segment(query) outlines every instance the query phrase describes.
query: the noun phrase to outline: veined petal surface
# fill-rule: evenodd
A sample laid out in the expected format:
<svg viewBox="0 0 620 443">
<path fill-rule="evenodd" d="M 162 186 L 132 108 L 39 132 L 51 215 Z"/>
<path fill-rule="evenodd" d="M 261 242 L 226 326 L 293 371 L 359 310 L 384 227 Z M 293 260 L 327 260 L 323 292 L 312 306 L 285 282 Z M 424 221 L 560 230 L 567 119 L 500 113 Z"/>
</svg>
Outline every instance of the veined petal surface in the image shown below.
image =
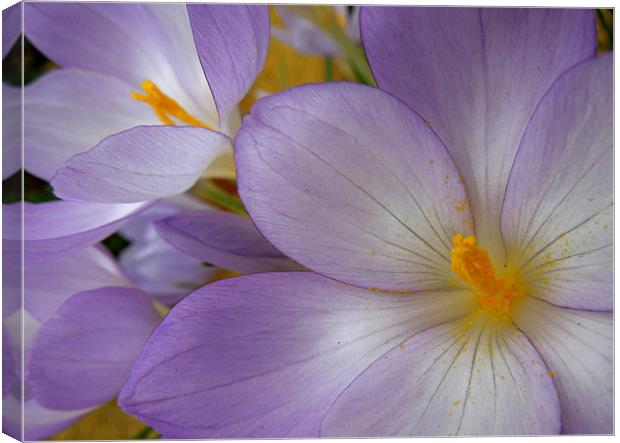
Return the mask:
<svg viewBox="0 0 620 443">
<path fill-rule="evenodd" d="M 557 305 L 579 309 L 598 310 L 611 310 L 613 306 L 613 104 L 613 59 L 611 54 L 581 64 L 562 76 L 545 96 L 533 116 L 517 154 L 507 187 L 502 216 L 502 230 L 510 259 L 528 275 L 534 290 L 534 295 Z"/>
<path fill-rule="evenodd" d="M 268 49 L 270 33 L 269 11 L 267 5 L 207 5 L 189 4 L 187 8 L 196 46 L 205 75 L 208 80 L 217 108 L 220 120 L 220 126 L 228 126 L 229 115 L 232 110 L 246 94 L 264 65 Z"/>
<path fill-rule="evenodd" d="M 534 298 L 525 297 L 513 312 L 513 319 L 518 328 L 524 332 L 538 351 L 552 372 L 554 381 L 558 391 L 562 413 L 562 432 L 569 434 L 612 434 L 613 427 L 613 314 L 609 312 L 597 312 L 573 310 L 558 307 Z"/>
<path fill-rule="evenodd" d="M 72 157 L 58 172 L 52 181 L 55 194 L 66 200 L 75 200 L 102 203 L 132 203 L 173 196 L 181 193 L 189 189 L 213 160 L 231 148 L 230 140 L 223 134 L 200 127 L 152 126 L 136 127 L 109 137 L 90 150 Z"/>
<path fill-rule="evenodd" d="M 114 398 L 125 381 L 137 355 L 149 335 L 161 319 L 149 297 L 137 289 L 116 287 L 105 287 L 76 294 L 69 298 L 42 326 L 33 340 L 28 363 L 29 382 L 36 398 L 44 406 L 55 409 L 72 410 L 99 405 Z"/>
<path fill-rule="evenodd" d="M 427 120 L 449 149 L 467 185 L 475 220 L 478 239 L 491 254 L 501 260 L 500 208 L 508 175 L 523 132 L 539 100 L 555 79 L 565 70 L 581 61 L 594 56 L 596 48 L 596 33 L 594 11 L 581 9 L 443 8 L 362 7 L 361 29 L 365 50 L 379 87 L 401 98 Z"/>
<path fill-rule="evenodd" d="M 108 205 L 104 204 L 63 201 L 52 201 L 38 204 L 25 203 L 23 209 L 24 236 L 24 257 L 26 261 L 37 260 L 45 260 L 65 255 L 74 250 L 95 244 L 116 231 L 133 215 L 147 208 L 149 203 Z M 21 203 L 3 205 L 3 224 L 5 228 L 3 235 L 3 252 L 8 260 L 17 261 L 21 260 Z"/>
<path fill-rule="evenodd" d="M 239 192 L 256 226 L 267 239 L 286 255 L 310 269 L 340 281 L 366 287 L 395 290 L 446 288 L 450 269 L 450 253 L 452 238 L 455 233 L 471 233 L 473 228 L 465 190 L 448 152 L 425 122 L 400 101 L 377 89 L 348 83 L 332 83 L 297 87 L 256 102 L 235 140 L 235 159 L 238 171 Z"/>
<path fill-rule="evenodd" d="M 318 437 L 320 420 L 338 394 L 373 361 L 418 331 L 467 314 L 472 309 L 473 299 L 465 290 L 442 293 L 421 293 L 414 296 L 383 294 L 341 284 L 313 273 L 297 272 L 255 274 L 223 280 L 206 286 L 185 298 L 171 311 L 148 341 L 119 397 L 119 402 L 125 411 L 138 417 L 168 438 Z"/>
<path fill-rule="evenodd" d="M 560 410 L 556 389 L 543 361 L 524 335 L 512 325 L 495 319 L 475 319 L 466 318 L 431 328 L 416 335 L 375 362 L 350 385 L 338 398 L 323 421 L 322 436 L 419 436 L 556 434 L 560 428 Z"/>
<path fill-rule="evenodd" d="M 156 221 L 155 225 L 159 233 L 168 243 L 191 256 L 224 268 L 244 273 L 292 270 L 302 270 L 301 266 L 285 256 L 271 245 L 258 231 L 249 218 L 217 210 L 205 210 L 180 213 Z"/>
<path fill-rule="evenodd" d="M 107 136 L 139 125 L 155 125 L 161 123 L 150 107 L 131 98 L 132 87 L 124 81 L 100 73 L 75 69 L 60 69 L 45 75 L 26 87 L 24 92 L 25 124 L 24 130 L 25 160 L 26 169 L 38 177 L 49 181 L 60 167 L 73 155 L 86 151 L 96 145 Z"/>
</svg>

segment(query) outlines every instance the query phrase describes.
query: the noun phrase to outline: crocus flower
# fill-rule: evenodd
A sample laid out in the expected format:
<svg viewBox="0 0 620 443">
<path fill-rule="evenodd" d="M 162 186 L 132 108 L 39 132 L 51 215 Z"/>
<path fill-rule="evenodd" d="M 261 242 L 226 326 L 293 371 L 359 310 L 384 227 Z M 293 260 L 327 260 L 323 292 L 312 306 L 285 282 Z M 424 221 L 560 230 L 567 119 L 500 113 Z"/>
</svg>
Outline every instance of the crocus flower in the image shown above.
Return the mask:
<svg viewBox="0 0 620 443">
<path fill-rule="evenodd" d="M 42 439 L 64 428 L 94 408 L 114 398 L 120 389 L 142 345 L 161 318 L 149 297 L 132 286 L 111 256 L 101 247 L 90 247 L 56 259 L 23 264 L 24 279 L 23 306 L 20 295 L 21 263 L 5 260 L 3 286 L 3 374 L 10 375 L 3 378 L 3 430 L 18 439 Z M 22 352 L 25 364 L 22 378 Z"/>
<path fill-rule="evenodd" d="M 235 125 L 235 107 L 251 85 L 264 60 L 269 38 L 269 17 L 265 6 L 129 4 L 30 3 L 25 5 L 26 34 L 36 47 L 63 68 L 43 76 L 25 90 L 25 168 L 35 176 L 49 181 L 71 156 L 81 153 L 83 161 L 97 157 L 97 169 L 113 182 L 122 183 L 127 175 L 132 176 L 124 186 L 128 194 L 121 198 L 95 198 L 83 204 L 66 200 L 84 200 L 56 186 L 56 194 L 65 201 L 47 203 L 36 209 L 43 224 L 48 225 L 47 211 L 57 215 L 66 213 L 56 221 L 66 227 L 60 240 L 68 245 L 66 251 L 89 244 L 78 239 L 84 237 L 96 242 L 118 229 L 118 225 L 150 205 L 157 199 L 179 194 L 190 188 L 209 166 L 224 158 L 224 170 L 230 171 L 232 147 L 227 135 Z M 75 224 L 76 212 L 88 213 L 89 223 L 78 232 L 67 228 Z M 81 175 L 73 186 L 88 189 L 87 178 Z"/>
<path fill-rule="evenodd" d="M 306 54 L 335 56 L 340 55 L 341 51 L 336 42 L 328 35 L 314 24 L 302 17 L 295 14 L 294 10 L 289 10 L 288 6 L 277 6 L 278 14 L 285 23 L 285 28 L 278 27 L 274 27 L 272 31 L 276 37 L 282 41 L 287 43 L 300 52 Z M 349 14 L 348 6 L 337 5 L 332 7 L 338 24 L 343 28 L 351 40 L 358 43 L 360 39 L 359 32 L 359 7 L 353 7 Z M 329 6 L 324 6 L 321 8 L 329 8 Z"/>
<path fill-rule="evenodd" d="M 216 282 L 191 294 L 177 305 L 150 337 L 118 399 L 122 407 L 169 437 L 269 437 L 593 433 L 612 433 L 612 312 L 611 258 L 612 56 L 595 57 L 595 24 L 592 11 L 531 9 L 365 8 L 361 12 L 363 42 L 380 89 L 344 83 L 302 86 L 258 101 L 234 142 L 240 194 L 256 226 L 274 246 L 312 271 L 255 274 Z"/>
<path fill-rule="evenodd" d="M 123 237 L 130 241 L 130 245 L 119 254 L 119 263 L 130 279 L 135 285 L 165 305 L 173 305 L 186 295 L 210 281 L 218 273 L 218 269 L 210 263 L 182 252 L 170 245 L 160 236 L 155 227 L 154 222 L 160 218 L 177 216 L 190 208 L 195 210 L 209 208 L 202 202 L 185 195 L 174 198 L 162 200 L 145 211 L 133 218 L 119 231 Z"/>
<path fill-rule="evenodd" d="M 202 210 L 180 212 L 160 218 L 153 223 L 155 228 L 164 240 L 177 251 L 181 251 L 190 256 L 239 273 L 253 273 L 258 272 L 302 270 L 303 267 L 284 255 L 269 243 L 260 233 L 248 218 L 227 212 L 226 211 Z"/>
</svg>

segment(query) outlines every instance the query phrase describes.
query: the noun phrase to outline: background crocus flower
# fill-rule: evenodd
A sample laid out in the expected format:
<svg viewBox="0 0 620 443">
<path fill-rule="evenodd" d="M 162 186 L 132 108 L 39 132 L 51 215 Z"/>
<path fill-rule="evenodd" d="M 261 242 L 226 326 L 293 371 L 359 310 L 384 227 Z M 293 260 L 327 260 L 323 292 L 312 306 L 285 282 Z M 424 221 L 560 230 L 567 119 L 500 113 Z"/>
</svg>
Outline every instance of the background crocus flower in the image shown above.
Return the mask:
<svg viewBox="0 0 620 443">
<path fill-rule="evenodd" d="M 257 272 L 303 270 L 303 267 L 284 255 L 269 243 L 260 233 L 248 218 L 222 211 L 206 210 L 198 210 L 178 213 L 161 218 L 153 223 L 155 228 L 163 239 L 178 250 L 196 258 L 239 273 L 252 273 Z"/>
<path fill-rule="evenodd" d="M 285 27 L 274 27 L 272 31 L 277 38 L 284 42 L 288 43 L 298 51 L 306 54 L 335 56 L 341 54 L 341 49 L 335 41 L 321 29 L 314 24 L 303 17 L 295 14 L 295 7 L 291 8 L 286 6 L 277 6 L 278 14 L 285 23 Z M 360 42 L 359 27 L 359 7 L 352 6 L 350 12 L 348 6 L 339 5 L 341 6 L 324 6 L 323 9 L 332 8 L 336 18 L 337 24 L 342 27 L 353 42 Z"/>
<path fill-rule="evenodd" d="M 64 428 L 94 408 L 114 398 L 125 380 L 134 360 L 147 337 L 161 318 L 147 295 L 133 288 L 112 257 L 100 247 L 90 247 L 61 258 L 24 263 L 4 261 L 3 339 L 3 372 L 14 375 L 4 379 L 3 386 L 3 430 L 18 439 L 42 439 Z M 21 307 L 20 274 L 21 265 L 24 272 L 24 299 Z M 24 358 L 24 397 L 22 398 L 21 352 Z M 25 435 L 21 435 L 22 415 L 22 400 Z M 21 350 L 22 325 L 25 347 Z"/>
<path fill-rule="evenodd" d="M 269 36 L 268 10 L 263 6 L 182 5 L 41 3 L 25 5 L 26 35 L 31 42 L 63 68 L 45 75 L 26 89 L 24 103 L 26 120 L 25 135 L 25 169 L 36 176 L 49 181 L 72 155 L 82 153 L 80 159 L 96 158 L 100 164 L 97 169 L 113 182 L 123 183 L 123 177 L 111 173 L 121 163 L 131 183 L 126 189 L 133 197 L 81 198 L 60 185 L 55 187 L 56 195 L 66 201 L 43 204 L 37 210 L 44 221 L 68 207 L 67 217 L 56 220 L 65 227 L 62 239 L 75 243 L 82 233 L 69 231 L 78 203 L 70 203 L 65 200 L 86 200 L 93 226 L 88 225 L 88 232 L 100 231 L 97 242 L 114 231 L 98 229 L 114 220 L 122 222 L 157 199 L 179 194 L 190 188 L 209 166 L 225 157 L 222 171 L 230 171 L 232 148 L 228 135 L 234 125 L 235 107 L 250 87 L 264 60 Z M 73 186 L 77 189 L 87 185 L 86 173 L 81 175 Z M 133 199 L 134 208 L 123 204 Z M 52 215 L 44 215 L 48 208 Z"/>
<path fill-rule="evenodd" d="M 295 88 L 257 102 L 235 141 L 240 194 L 256 226 L 276 248 L 316 273 L 263 273 L 226 280 L 204 287 L 180 302 L 150 337 L 118 399 L 122 407 L 169 437 L 272 437 L 592 433 L 612 433 L 612 323 L 611 250 L 612 56 L 596 57 L 594 19 L 591 11 L 530 9 L 370 8 L 362 9 L 362 36 L 378 85 L 401 98 L 364 86 L 336 83 Z"/>
<path fill-rule="evenodd" d="M 130 241 L 130 245 L 119 254 L 119 263 L 133 283 L 165 305 L 173 305 L 186 295 L 205 284 L 218 274 L 219 270 L 211 264 L 182 252 L 172 246 L 161 237 L 155 228 L 154 221 L 164 217 L 171 217 L 190 209 L 196 210 L 210 207 L 199 200 L 183 195 L 178 197 L 162 200 L 124 225 L 120 232 L 124 238 Z"/>
</svg>

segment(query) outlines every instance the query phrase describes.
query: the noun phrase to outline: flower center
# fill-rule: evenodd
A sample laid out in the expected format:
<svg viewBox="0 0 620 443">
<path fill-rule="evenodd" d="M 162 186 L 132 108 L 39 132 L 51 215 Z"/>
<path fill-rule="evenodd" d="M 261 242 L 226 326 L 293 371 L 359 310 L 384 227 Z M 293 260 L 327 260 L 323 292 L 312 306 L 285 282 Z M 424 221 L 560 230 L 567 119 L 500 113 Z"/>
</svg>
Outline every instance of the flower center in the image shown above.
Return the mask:
<svg viewBox="0 0 620 443">
<path fill-rule="evenodd" d="M 501 314 L 507 314 L 512 303 L 520 294 L 515 276 L 509 274 L 502 276 L 497 276 L 494 268 L 485 249 L 477 245 L 476 237 L 472 236 L 464 237 L 461 233 L 453 236 L 453 247 L 451 251 L 451 266 L 456 275 L 473 289 L 478 297 L 481 308 Z"/>
<path fill-rule="evenodd" d="M 154 83 L 149 80 L 144 80 L 141 86 L 145 93 L 134 92 L 130 93 L 133 99 L 149 104 L 160 120 L 166 125 L 176 125 L 172 118 L 176 119 L 191 126 L 195 126 L 204 127 L 208 129 L 212 129 L 209 125 L 194 117 L 182 108 L 176 101 L 165 94 Z"/>
</svg>

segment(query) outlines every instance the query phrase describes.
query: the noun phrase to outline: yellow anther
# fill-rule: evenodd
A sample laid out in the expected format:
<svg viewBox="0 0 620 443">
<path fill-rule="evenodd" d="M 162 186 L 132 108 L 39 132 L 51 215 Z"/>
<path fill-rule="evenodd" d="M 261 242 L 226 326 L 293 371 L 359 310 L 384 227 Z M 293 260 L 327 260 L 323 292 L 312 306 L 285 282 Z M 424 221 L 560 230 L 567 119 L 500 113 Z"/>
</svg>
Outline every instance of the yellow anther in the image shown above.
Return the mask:
<svg viewBox="0 0 620 443">
<path fill-rule="evenodd" d="M 451 253 L 451 266 L 457 276 L 474 290 L 478 296 L 481 307 L 502 313 L 507 313 L 513 300 L 518 296 L 515 279 L 508 276 L 498 277 L 486 250 L 477 245 L 476 238 L 472 236 L 464 237 L 461 233 L 453 236 L 453 247 Z"/>
<path fill-rule="evenodd" d="M 154 83 L 149 80 L 144 80 L 141 86 L 145 93 L 132 92 L 131 97 L 136 100 L 149 104 L 160 120 L 166 125 L 177 125 L 172 118 L 191 126 L 197 126 L 204 127 L 208 129 L 212 129 L 209 125 L 194 117 L 188 113 L 173 99 L 164 94 Z"/>
</svg>

